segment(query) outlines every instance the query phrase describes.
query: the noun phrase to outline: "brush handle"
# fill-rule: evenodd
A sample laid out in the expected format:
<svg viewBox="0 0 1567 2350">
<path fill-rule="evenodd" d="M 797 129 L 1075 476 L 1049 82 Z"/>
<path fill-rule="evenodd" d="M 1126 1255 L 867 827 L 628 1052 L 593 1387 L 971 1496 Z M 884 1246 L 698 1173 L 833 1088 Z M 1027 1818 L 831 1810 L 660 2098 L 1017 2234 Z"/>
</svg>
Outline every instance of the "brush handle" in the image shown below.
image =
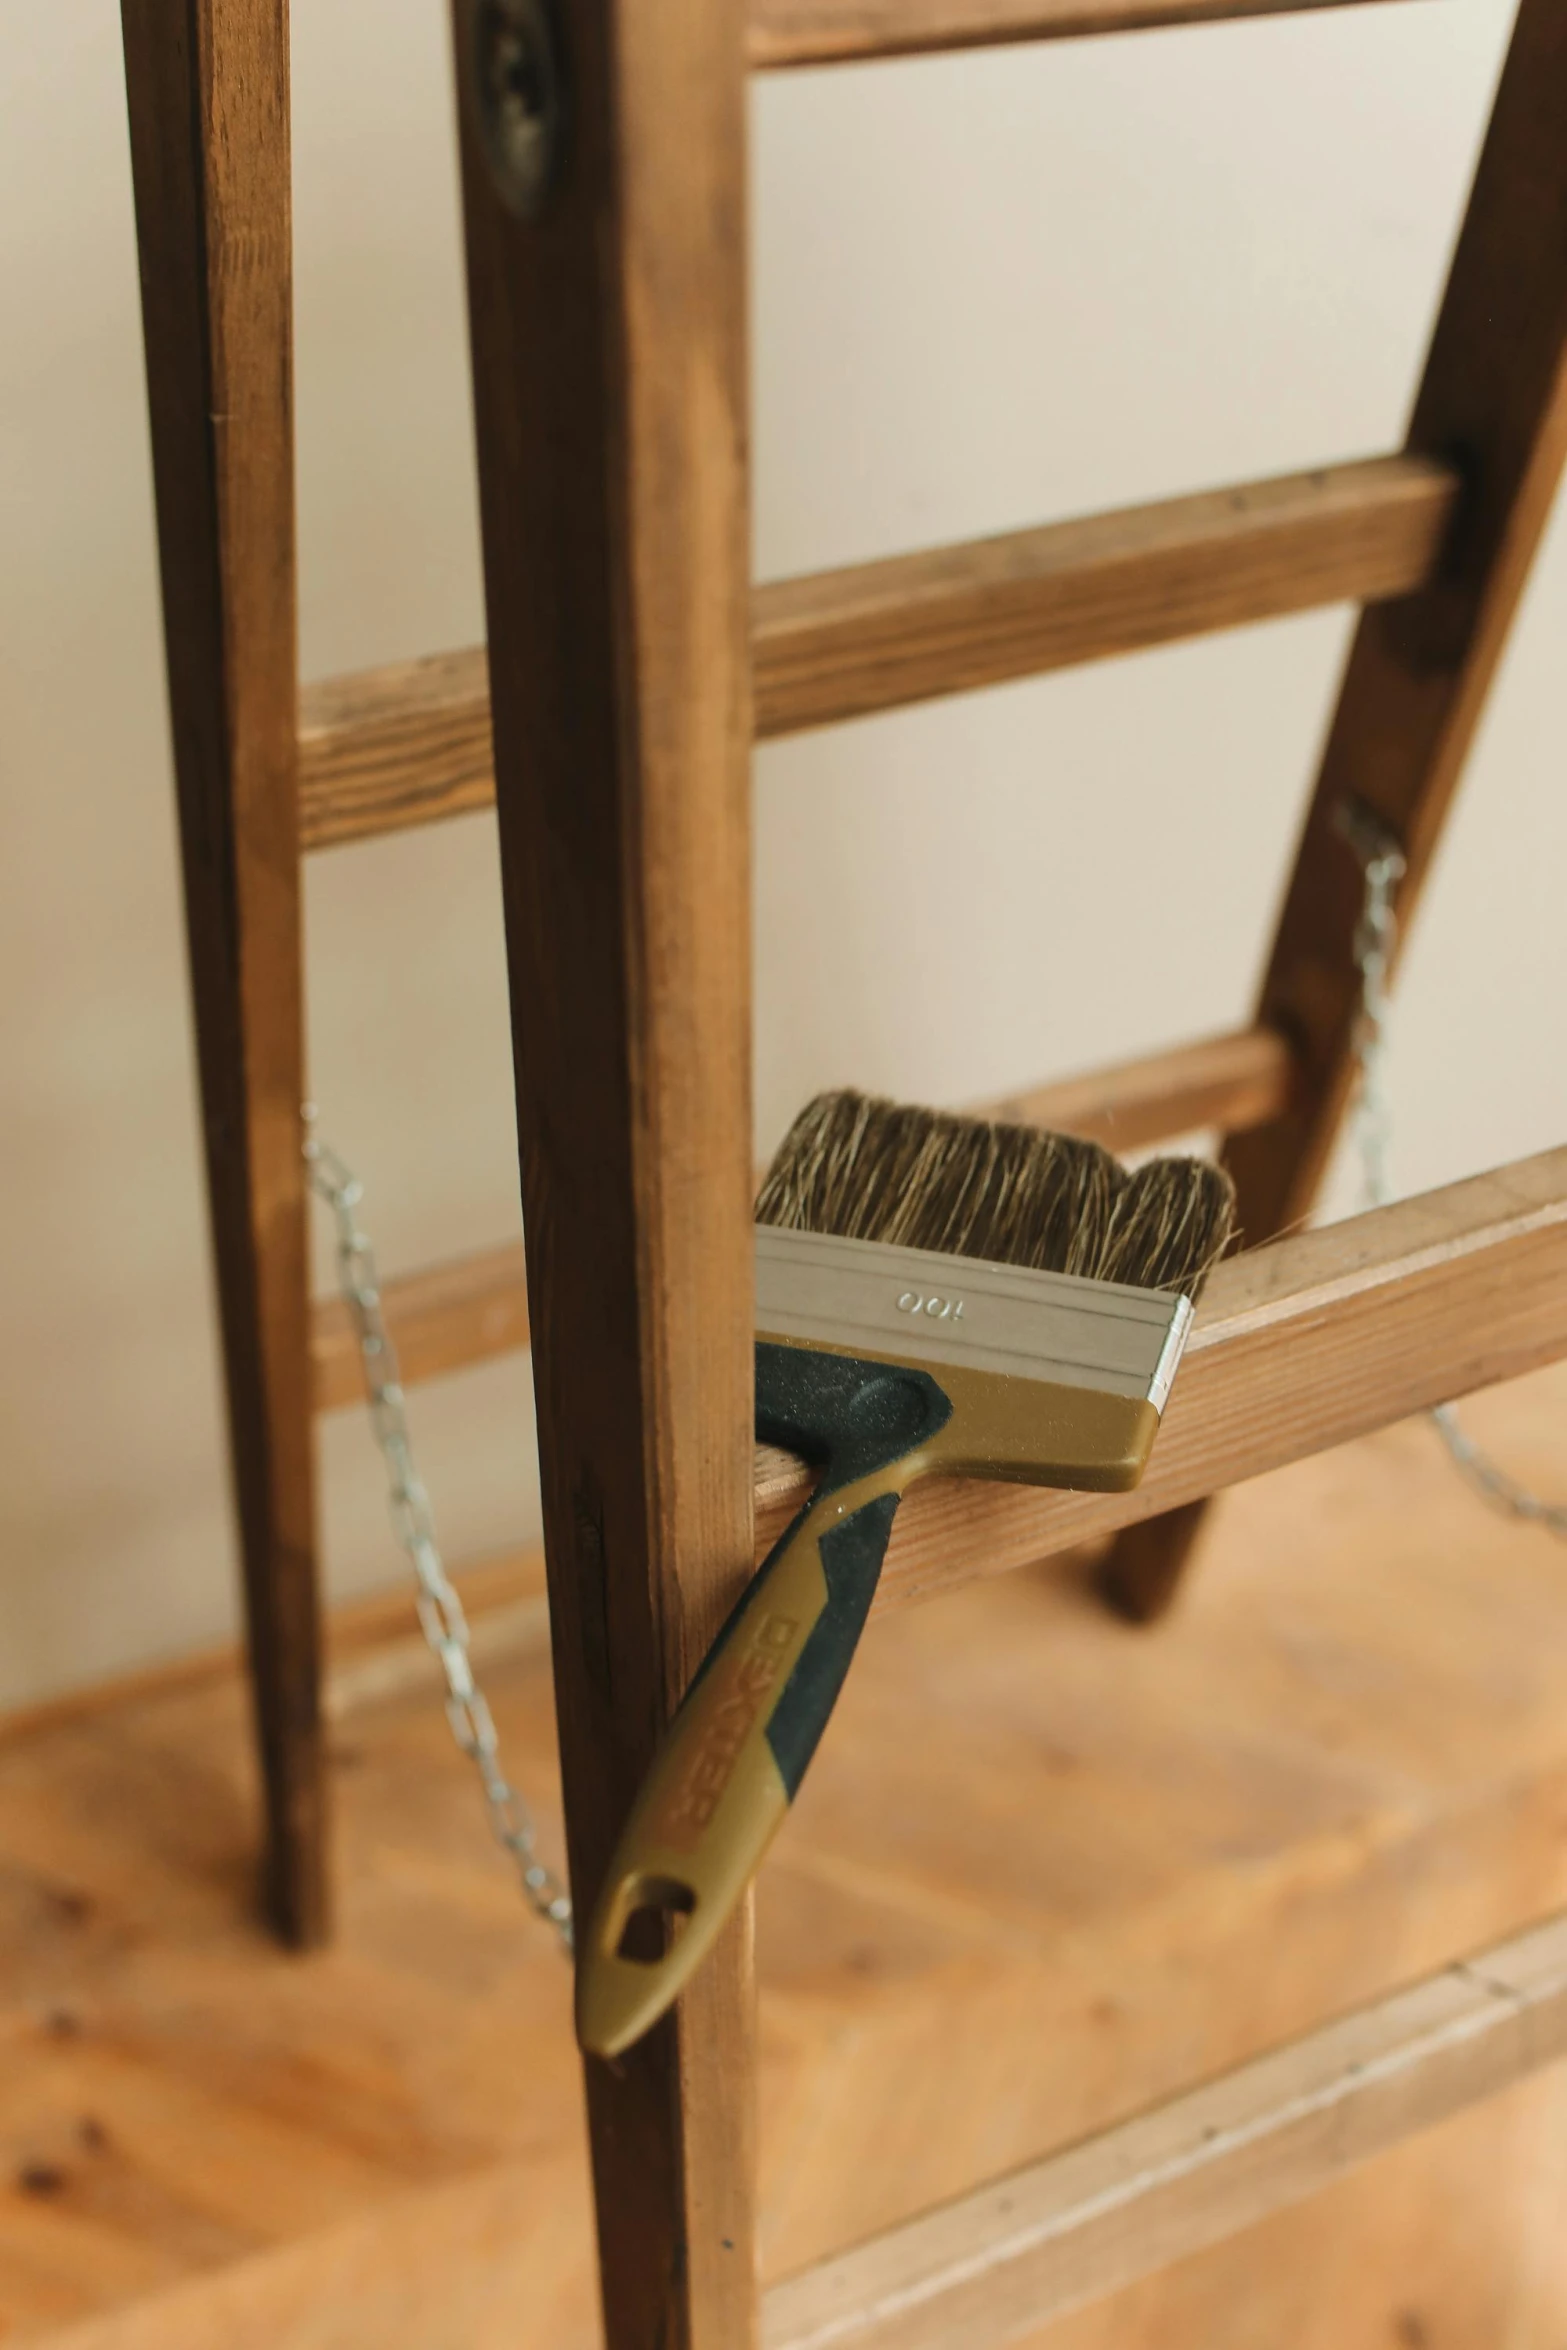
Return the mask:
<svg viewBox="0 0 1567 2350">
<path fill-rule="evenodd" d="M 951 1417 L 952 1405 L 936 1379 L 916 1368 L 761 1342 L 757 1345 L 757 1434 L 824 1466 L 818 1489 L 763 1563 L 715 1641 L 672 1722 L 626 1824 L 578 1955 L 576 2028 L 583 2047 L 602 2056 L 620 2052 L 666 2012 L 743 1895 L 801 1782 L 832 1711 L 869 1612 L 901 1494 L 925 1466 L 929 1445 Z"/>
</svg>

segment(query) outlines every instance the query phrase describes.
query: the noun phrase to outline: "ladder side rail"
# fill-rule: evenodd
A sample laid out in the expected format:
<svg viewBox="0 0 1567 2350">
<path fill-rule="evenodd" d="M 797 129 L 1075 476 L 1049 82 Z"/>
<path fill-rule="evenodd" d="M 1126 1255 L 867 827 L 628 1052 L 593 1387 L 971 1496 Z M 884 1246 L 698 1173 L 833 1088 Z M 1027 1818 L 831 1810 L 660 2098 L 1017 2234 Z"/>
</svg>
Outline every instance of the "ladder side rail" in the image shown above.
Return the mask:
<svg viewBox="0 0 1567 2350">
<path fill-rule="evenodd" d="M 1408 452 L 1454 462 L 1467 484 L 1444 562 L 1427 588 L 1363 613 L 1352 647 L 1259 998 L 1258 1021 L 1287 1035 L 1299 1055 L 1302 1085 L 1276 1119 L 1228 1140 L 1225 1157 L 1236 1179 L 1246 1244 L 1263 1242 L 1309 1213 L 1352 1095 L 1359 982 L 1352 950 L 1363 890 L 1359 868 L 1336 828 L 1340 806 L 1356 801 L 1395 839 L 1407 862 L 1394 905 L 1399 939 L 1404 941 L 1567 459 L 1567 14 L 1555 0 L 1522 0 L 1410 423 Z M 1114 1604 L 1141 1621 L 1169 1606 L 1203 1518 L 1199 1506 L 1123 1539 L 1106 1568 L 1105 1587 Z"/>
<path fill-rule="evenodd" d="M 1212 1275 L 1146 1478 L 1131 1494 L 1094 1494 L 945 1479 L 923 1481 L 900 1509 L 875 1605 L 878 1612 L 1104 1540 L 1118 1530 L 1391 1425 L 1440 1401 L 1523 1375 L 1567 1354 L 1567 1149 L 1560 1149 L 1316 1230 L 1291 1235 L 1225 1262 Z M 813 1472 L 788 1453 L 760 1445 L 754 1461 L 757 1556 L 769 1549 L 810 1491 Z"/>
<path fill-rule="evenodd" d="M 732 0 L 693 0 L 673 11 L 624 0 L 572 0 L 556 12 L 570 66 L 569 148 L 542 218 L 520 219 L 500 201 L 481 139 L 474 24 L 530 23 L 530 10 L 473 10 L 456 0 L 463 184 L 502 875 L 552 1638 L 572 1893 L 586 1911 L 662 1728 L 751 1569 L 753 1365 L 751 1234 L 748 549 L 743 22 Z M 758 2319 L 754 2234 L 754 1999 L 748 1904 L 675 2014 L 614 2067 L 590 2059 L 585 2072 L 608 2350 L 753 2350 Z"/>
<path fill-rule="evenodd" d="M 287 0 L 123 0 L 123 22 L 168 678 L 195 1031 L 253 1687 L 267 1817 L 266 1901 L 279 1931 L 301 1946 L 323 1939 L 328 1918 L 308 1314 L 306 1199 L 300 1151 L 303 1037 L 297 753 L 288 38 Z"/>
<path fill-rule="evenodd" d="M 764 2350 L 1003 2350 L 1065 2312 L 1087 2306 L 1316 2193 L 1369 2158 L 1567 2056 L 1567 1918 L 1555 1917 L 1094 2136 L 930 2211 L 772 2287 L 765 2301 Z"/>
</svg>

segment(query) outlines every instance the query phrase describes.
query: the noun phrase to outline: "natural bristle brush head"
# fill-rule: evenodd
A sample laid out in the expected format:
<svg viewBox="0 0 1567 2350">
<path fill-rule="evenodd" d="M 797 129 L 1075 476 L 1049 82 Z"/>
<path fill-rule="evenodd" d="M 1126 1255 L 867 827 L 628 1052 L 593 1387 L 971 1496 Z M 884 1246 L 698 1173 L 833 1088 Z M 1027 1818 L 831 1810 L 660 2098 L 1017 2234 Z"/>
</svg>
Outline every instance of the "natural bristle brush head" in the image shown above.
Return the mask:
<svg viewBox="0 0 1567 2350">
<path fill-rule="evenodd" d="M 1164 1156 L 1129 1171 L 1104 1147 L 1082 1138 L 836 1091 L 821 1094 L 801 1110 L 775 1155 L 756 1201 L 755 1219 L 761 1225 L 870 1241 L 1196 1297 L 1205 1276 L 1230 1243 L 1234 1227 L 1234 1189 L 1222 1168 L 1204 1160 Z"/>
</svg>

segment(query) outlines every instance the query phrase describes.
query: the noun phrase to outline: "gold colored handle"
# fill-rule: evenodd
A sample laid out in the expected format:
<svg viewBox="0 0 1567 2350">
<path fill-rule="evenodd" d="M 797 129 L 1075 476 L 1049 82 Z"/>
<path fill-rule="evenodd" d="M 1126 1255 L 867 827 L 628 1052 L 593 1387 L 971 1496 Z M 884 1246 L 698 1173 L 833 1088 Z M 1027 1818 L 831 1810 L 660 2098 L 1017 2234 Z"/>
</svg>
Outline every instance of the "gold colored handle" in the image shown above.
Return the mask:
<svg viewBox="0 0 1567 2350">
<path fill-rule="evenodd" d="M 915 1366 L 758 1341 L 758 1432 L 828 1464 L 821 1488 L 766 1561 L 716 1642 L 674 1719 L 624 1829 L 578 1954 L 577 2029 L 583 2048 L 608 2057 L 630 2045 L 672 2004 L 734 1909 L 783 1820 L 832 1711 L 871 1605 L 898 1501 L 913 1479 L 932 1470 L 1121 1491 L 1136 1483 L 1159 1423 L 1148 1402 L 945 1366 L 941 1383 Z"/>
<path fill-rule="evenodd" d="M 832 1709 L 867 1615 L 898 1500 L 917 1463 L 906 1459 L 852 1485 L 823 1493 L 808 1506 L 759 1571 L 678 1711 L 624 1829 L 578 1956 L 576 2029 L 585 2050 L 611 2056 L 634 2041 L 672 2004 L 738 1903 L 783 1819 Z"/>
</svg>

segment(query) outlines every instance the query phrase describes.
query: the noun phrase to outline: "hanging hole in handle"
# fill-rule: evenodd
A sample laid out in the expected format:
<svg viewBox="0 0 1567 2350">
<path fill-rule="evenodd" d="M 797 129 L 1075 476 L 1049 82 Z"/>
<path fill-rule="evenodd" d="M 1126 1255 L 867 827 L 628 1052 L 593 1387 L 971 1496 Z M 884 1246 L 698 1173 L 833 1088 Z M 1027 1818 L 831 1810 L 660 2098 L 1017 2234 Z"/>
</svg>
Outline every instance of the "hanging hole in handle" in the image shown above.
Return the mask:
<svg viewBox="0 0 1567 2350">
<path fill-rule="evenodd" d="M 653 1965 L 660 1963 L 679 1939 L 697 1905 L 696 1890 L 677 1880 L 662 1876 L 642 1876 L 630 1881 L 623 1889 L 611 1927 L 616 1957 L 638 1964 Z"/>
</svg>

